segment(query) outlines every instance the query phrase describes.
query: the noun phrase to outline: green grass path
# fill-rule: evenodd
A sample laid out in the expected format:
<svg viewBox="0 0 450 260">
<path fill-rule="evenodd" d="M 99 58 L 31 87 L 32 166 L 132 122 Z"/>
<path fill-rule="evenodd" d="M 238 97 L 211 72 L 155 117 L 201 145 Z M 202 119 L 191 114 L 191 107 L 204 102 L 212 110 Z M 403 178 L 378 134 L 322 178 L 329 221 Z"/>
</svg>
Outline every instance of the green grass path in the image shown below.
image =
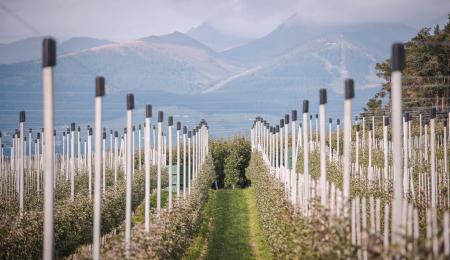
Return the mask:
<svg viewBox="0 0 450 260">
<path fill-rule="evenodd" d="M 205 208 L 206 217 L 198 236 L 188 251 L 185 259 L 272 259 L 268 248 L 261 233 L 256 207 L 254 191 L 251 187 L 246 189 L 224 190 L 211 191 L 211 196 Z"/>
</svg>

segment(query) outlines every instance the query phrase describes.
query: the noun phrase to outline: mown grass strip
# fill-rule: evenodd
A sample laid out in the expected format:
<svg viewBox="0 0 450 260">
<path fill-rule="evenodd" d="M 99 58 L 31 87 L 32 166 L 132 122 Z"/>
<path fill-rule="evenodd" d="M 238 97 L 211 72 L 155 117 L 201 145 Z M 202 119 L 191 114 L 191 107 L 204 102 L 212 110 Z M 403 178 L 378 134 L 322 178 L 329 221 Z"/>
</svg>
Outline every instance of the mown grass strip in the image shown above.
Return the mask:
<svg viewBox="0 0 450 260">
<path fill-rule="evenodd" d="M 253 248 L 256 259 L 263 259 L 268 260 L 273 258 L 262 233 L 261 226 L 260 228 L 258 213 L 256 203 L 255 192 L 253 188 L 248 188 L 244 190 L 244 192 L 246 198 L 249 214 L 249 220 L 250 234 L 252 239 L 251 244 Z"/>
<path fill-rule="evenodd" d="M 253 188 L 243 189 L 211 191 L 210 199 L 204 210 L 205 218 L 200 231 L 184 258 L 185 259 L 272 259 L 269 248 L 266 244 L 259 225 L 254 192 Z"/>
</svg>

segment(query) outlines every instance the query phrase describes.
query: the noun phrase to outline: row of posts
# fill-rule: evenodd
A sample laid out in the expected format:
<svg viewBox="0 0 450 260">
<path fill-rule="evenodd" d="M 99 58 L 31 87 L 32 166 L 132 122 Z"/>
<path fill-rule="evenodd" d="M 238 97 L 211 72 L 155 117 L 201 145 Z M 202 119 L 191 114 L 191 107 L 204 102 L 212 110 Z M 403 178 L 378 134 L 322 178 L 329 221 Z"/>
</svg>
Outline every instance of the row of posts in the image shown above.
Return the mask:
<svg viewBox="0 0 450 260">
<path fill-rule="evenodd" d="M 95 79 L 95 123 L 93 128 L 88 126 L 87 143 L 84 144 L 84 157 L 81 153 L 80 127 L 78 127 L 77 146 L 77 154 L 75 155 L 75 126 L 73 122 L 69 131 L 63 133 L 62 144 L 62 155 L 56 154 L 56 132 L 54 128 L 54 80 L 53 69 L 56 64 L 56 41 L 47 37 L 43 42 L 43 101 L 44 122 L 42 131 L 43 139 L 38 132 L 35 144 L 35 155 L 32 159 L 31 146 L 31 129 L 29 133 L 28 159 L 25 153 L 26 142 L 25 135 L 25 111 L 20 111 L 19 116 L 19 130 L 13 136 L 11 154 L 8 160 L 3 153 L 2 133 L 0 133 L 1 159 L 0 174 L 2 178 L 12 172 L 17 176 L 16 189 L 18 195 L 20 218 L 24 213 L 24 168 L 27 163 L 30 174 L 34 167 L 37 173 L 37 189 L 38 195 L 40 190 L 40 177 L 43 179 L 44 213 L 43 259 L 53 259 L 54 255 L 53 247 L 54 241 L 54 214 L 57 161 L 59 155 L 60 174 L 65 180 L 70 179 L 71 187 L 70 199 L 75 200 L 75 175 L 81 171 L 87 169 L 89 176 L 89 196 L 93 195 L 93 206 L 94 210 L 92 255 L 94 259 L 100 259 L 101 237 L 101 194 L 106 190 L 105 174 L 107 161 L 110 168 L 114 168 L 114 183 L 116 184 L 118 171 L 121 164 L 126 182 L 125 235 L 125 250 L 129 251 L 131 238 L 131 210 L 135 155 L 134 140 L 133 111 L 135 107 L 134 95 L 129 93 L 126 97 L 126 125 L 119 149 L 118 131 L 114 131 L 114 150 L 113 145 L 112 130 L 110 134 L 110 153 L 106 153 L 106 130 L 102 127 L 103 99 L 105 95 L 105 80 L 102 76 Z M 152 105 L 145 105 L 144 139 L 145 207 L 145 231 L 150 233 L 150 184 L 151 166 L 156 165 L 157 185 L 156 191 L 157 197 L 157 216 L 160 217 L 161 207 L 162 175 L 162 169 L 167 166 L 169 180 L 168 193 L 168 209 L 172 209 L 175 201 L 182 201 L 189 196 L 208 154 L 209 126 L 203 118 L 196 127 L 188 131 L 187 126 L 182 127 L 181 122 L 176 122 L 175 127 L 172 115 L 168 117 L 167 131 L 167 139 L 163 132 L 164 113 L 160 110 L 157 115 L 156 134 L 154 125 L 153 138 L 151 134 L 152 124 Z M 138 170 L 141 170 L 141 128 L 139 124 L 138 141 Z M 176 126 L 175 144 L 176 148 L 176 165 L 173 165 L 173 130 Z M 173 192 L 172 172 L 176 170 L 176 186 Z M 94 141 L 94 151 L 90 150 L 92 141 Z M 94 162 L 94 171 L 92 177 L 92 158 Z M 181 183 L 181 174 L 183 179 Z"/>
<path fill-rule="evenodd" d="M 392 182 L 393 196 L 391 205 L 384 208 L 385 223 L 391 223 L 391 232 L 385 224 L 383 241 L 386 249 L 390 243 L 401 245 L 406 243 L 405 234 L 418 238 L 418 229 L 410 228 L 405 231 L 405 227 L 418 227 L 418 210 L 413 206 L 415 197 L 422 194 L 414 194 L 414 179 L 412 175 L 416 161 L 411 162 L 413 141 L 411 134 L 411 120 L 408 113 L 403 113 L 402 104 L 402 71 L 405 66 L 404 44 L 394 44 L 392 48 L 391 67 L 392 71 L 391 84 L 391 121 L 387 116 L 383 116 L 383 134 L 384 168 L 381 175 L 372 164 L 373 151 L 377 145 L 375 135 L 375 120 L 368 124 L 368 136 L 366 136 L 366 128 L 365 118 L 362 118 L 363 134 L 362 143 L 360 139 L 360 125 L 357 118 L 354 128 L 352 121 L 352 100 L 354 96 L 354 81 L 350 79 L 345 80 L 343 142 L 343 152 L 341 157 L 340 144 L 340 122 L 338 118 L 336 129 L 336 145 L 333 149 L 331 134 L 331 117 L 329 122 L 328 148 L 326 132 L 326 112 L 327 94 L 325 89 L 319 89 L 319 113 L 316 117 L 316 140 L 312 136 L 311 117 L 309 113 L 309 100 L 304 100 L 303 105 L 302 122 L 297 123 L 297 111 L 293 110 L 290 115 L 286 114 L 275 127 L 261 117 L 256 117 L 251 130 L 252 150 L 260 152 L 271 173 L 284 185 L 287 197 L 306 217 L 311 215 L 311 200 L 315 195 L 320 198 L 321 204 L 341 217 L 351 219 L 352 233 L 352 242 L 357 244 L 356 240 L 361 236 L 361 230 L 367 227 L 364 221 L 366 209 L 365 198 L 351 196 L 351 178 L 361 177 L 360 150 L 368 152 L 367 174 L 363 179 L 368 187 L 379 184 L 383 192 L 389 192 L 389 183 Z M 430 186 L 430 204 L 427 209 L 428 222 L 427 229 L 433 241 L 433 253 L 438 255 L 438 232 L 436 211 L 438 198 L 438 179 L 442 179 L 449 184 L 447 147 L 448 143 L 447 132 L 448 132 L 447 121 L 443 121 L 442 141 L 439 149 L 443 149 L 444 159 L 439 162 L 436 157 L 437 144 L 436 137 L 436 109 L 432 108 L 430 114 L 430 139 L 428 139 L 427 126 L 422 127 L 422 115 L 420 115 L 420 134 L 419 138 L 420 156 L 426 164 L 430 163 L 430 181 L 427 185 L 427 175 L 419 183 L 419 190 L 423 187 L 427 195 Z M 317 184 L 310 175 L 310 154 L 312 150 L 320 150 L 320 174 Z M 336 164 L 342 171 L 342 190 L 333 183 L 328 181 L 327 162 Z M 447 210 L 442 225 L 445 254 L 450 256 L 449 219 Z M 380 200 L 370 197 L 370 219 L 375 223 L 380 223 Z M 303 171 L 297 175 L 297 160 L 301 151 L 303 155 Z M 391 125 L 392 141 L 388 142 L 388 129 Z M 361 258 L 367 258 L 367 251 L 362 250 Z M 440 165 L 441 173 L 437 173 L 436 162 Z M 293 162 L 289 165 L 289 151 Z M 352 126 L 356 131 L 352 136 Z M 389 164 L 389 156 L 392 160 L 392 165 Z M 359 223 L 362 214 L 363 223 Z M 291 128 L 291 134 L 289 139 L 289 128 Z M 425 128 L 425 136 L 421 135 Z M 376 226 L 372 223 L 371 228 Z"/>
</svg>

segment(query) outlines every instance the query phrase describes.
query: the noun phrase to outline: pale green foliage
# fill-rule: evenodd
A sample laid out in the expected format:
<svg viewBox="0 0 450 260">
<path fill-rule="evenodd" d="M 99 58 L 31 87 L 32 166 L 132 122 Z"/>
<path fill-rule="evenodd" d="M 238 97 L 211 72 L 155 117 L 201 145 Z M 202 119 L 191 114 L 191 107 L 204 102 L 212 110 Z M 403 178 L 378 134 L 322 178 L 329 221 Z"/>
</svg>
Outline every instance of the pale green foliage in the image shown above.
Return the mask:
<svg viewBox="0 0 450 260">
<path fill-rule="evenodd" d="M 350 226 L 348 221 L 330 217 L 328 212 L 313 202 L 312 213 L 311 211 L 312 218 L 305 217 L 297 212 L 286 199 L 284 190 L 280 183 L 272 176 L 268 174 L 268 170 L 264 165 L 262 160 L 259 154 L 253 154 L 250 165 L 247 169 L 247 174 L 250 179 L 255 190 L 256 201 L 261 227 L 273 255 L 278 259 L 352 259 L 356 257 L 356 248 L 352 246 L 348 235 L 350 231 Z"/>
<path fill-rule="evenodd" d="M 225 174 L 224 186 L 227 188 L 233 188 L 238 187 L 242 188 L 248 185 L 248 181 L 245 174 L 245 170 L 250 160 L 251 152 L 251 147 L 248 139 L 241 137 L 236 136 L 232 139 L 229 145 L 229 151 L 228 155 L 225 160 L 224 172 Z"/>
<path fill-rule="evenodd" d="M 55 207 L 55 255 L 59 258 L 68 256 L 80 246 L 91 243 L 92 239 L 93 204 L 88 195 L 82 192 L 77 194 L 74 201 L 66 200 L 62 200 L 57 203 Z M 25 213 L 21 220 L 17 217 L 1 218 L 0 229 L 0 259 L 39 259 L 42 255 L 42 242 L 43 218 L 42 211 L 30 211 Z M 106 234 L 121 224 L 125 217 L 125 180 L 121 177 L 116 187 L 110 187 L 102 196 L 102 206 L 101 233 Z M 134 210 L 144 198 L 144 176 L 143 172 L 135 171 L 132 198 L 132 209 Z M 163 185 L 167 187 L 167 174 L 163 174 Z M 156 187 L 156 175 L 151 182 L 153 188 Z"/>
<path fill-rule="evenodd" d="M 129 254 L 130 259 L 180 259 L 184 254 L 198 232 L 204 217 L 203 208 L 208 198 L 210 186 L 213 181 L 214 175 L 213 164 L 211 158 L 207 158 L 191 192 L 190 196 L 185 200 L 176 201 L 171 211 L 167 209 L 163 209 L 159 219 L 153 217 L 150 228 L 151 232 L 147 235 L 144 230 L 144 224 L 139 223 L 132 228 L 131 247 Z M 102 251 L 102 258 L 107 259 L 125 259 L 127 255 L 124 249 L 123 238 L 123 234 L 119 234 L 116 238 L 106 243 Z M 75 257 L 78 259 L 90 259 L 90 252 L 86 247 Z"/>
</svg>

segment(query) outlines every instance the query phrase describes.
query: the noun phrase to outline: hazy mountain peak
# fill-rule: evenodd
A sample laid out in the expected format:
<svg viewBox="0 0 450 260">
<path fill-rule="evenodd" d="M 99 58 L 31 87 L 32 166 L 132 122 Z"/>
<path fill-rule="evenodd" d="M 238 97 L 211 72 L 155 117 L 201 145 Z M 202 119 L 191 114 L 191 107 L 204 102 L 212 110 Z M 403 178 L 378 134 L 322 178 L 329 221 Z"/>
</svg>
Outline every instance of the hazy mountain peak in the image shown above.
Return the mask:
<svg viewBox="0 0 450 260">
<path fill-rule="evenodd" d="M 108 40 L 99 39 L 88 37 L 74 37 L 62 42 L 59 47 L 59 52 L 61 53 L 65 53 L 79 51 L 104 45 L 110 44 L 115 42 L 113 42 Z"/>
<path fill-rule="evenodd" d="M 163 35 L 155 36 L 150 36 L 145 38 L 139 39 L 146 42 L 153 42 L 158 43 L 171 44 L 187 46 L 195 48 L 202 49 L 206 50 L 210 52 L 215 52 L 212 50 L 207 46 L 183 33 L 177 31 L 172 33 Z"/>
<path fill-rule="evenodd" d="M 186 34 L 195 39 L 203 43 L 212 49 L 216 51 L 222 51 L 239 46 L 248 42 L 252 39 L 241 36 L 234 35 L 224 32 L 217 28 L 212 24 L 208 21 L 207 21 L 196 27 L 192 27 Z"/>
<path fill-rule="evenodd" d="M 287 20 L 265 36 L 249 43 L 221 53 L 224 57 L 238 64 L 253 65 L 265 63 L 276 57 L 277 57 L 290 50 L 319 38 L 327 36 L 342 35 L 359 46 L 365 46 L 378 58 L 384 57 L 391 43 L 395 41 L 400 41 L 408 39 L 414 35 L 415 31 L 414 29 L 403 24 L 397 23 L 362 23 L 342 25 L 331 24 L 331 25 L 320 24 L 312 22 L 306 22 L 297 14 L 293 14 Z"/>
</svg>

